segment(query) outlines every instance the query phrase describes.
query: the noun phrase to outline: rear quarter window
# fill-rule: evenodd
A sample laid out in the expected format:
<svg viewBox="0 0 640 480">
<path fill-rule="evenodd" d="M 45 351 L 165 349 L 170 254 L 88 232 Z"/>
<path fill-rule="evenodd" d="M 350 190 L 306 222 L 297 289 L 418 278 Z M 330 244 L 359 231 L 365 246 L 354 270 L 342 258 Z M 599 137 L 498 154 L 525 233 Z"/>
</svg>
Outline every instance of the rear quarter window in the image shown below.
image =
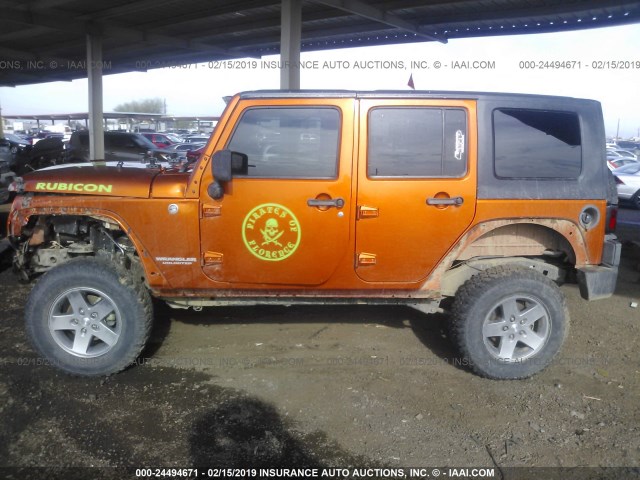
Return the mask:
<svg viewBox="0 0 640 480">
<path fill-rule="evenodd" d="M 582 171 L 582 146 L 579 117 L 576 113 L 544 110 L 522 109 L 495 109 L 493 113 L 494 151 L 494 167 L 496 176 L 504 178 L 574 179 L 579 177 Z"/>
</svg>

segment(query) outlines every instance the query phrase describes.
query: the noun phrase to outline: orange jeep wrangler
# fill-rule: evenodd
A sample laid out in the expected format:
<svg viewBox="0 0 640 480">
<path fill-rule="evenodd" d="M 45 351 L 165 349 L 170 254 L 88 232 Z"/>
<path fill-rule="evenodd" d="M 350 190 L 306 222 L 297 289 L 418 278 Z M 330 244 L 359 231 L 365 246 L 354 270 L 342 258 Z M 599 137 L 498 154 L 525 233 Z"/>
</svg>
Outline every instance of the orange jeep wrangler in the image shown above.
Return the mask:
<svg viewBox="0 0 640 480">
<path fill-rule="evenodd" d="M 261 91 L 237 94 L 229 103 L 198 162 L 177 168 L 132 168 L 92 163 L 55 167 L 27 174 L 13 186 L 17 192 L 8 221 L 8 238 L 3 241 L 15 249 L 14 268 L 25 280 L 41 275 L 26 304 L 26 328 L 35 349 L 60 369 L 77 375 L 105 375 L 120 371 L 136 360 L 146 343 L 153 319 L 152 296 L 178 308 L 269 303 L 296 304 L 381 304 L 408 305 L 429 313 L 439 309 L 442 300 L 449 298 L 453 338 L 475 373 L 492 379 L 525 378 L 547 367 L 567 336 L 569 317 L 558 283 L 576 281 L 584 299 L 608 298 L 615 289 L 621 247 L 614 234 L 617 201 L 605 162 L 605 137 L 600 104 L 596 101 L 559 97 L 509 94 L 446 92 Z"/>
</svg>

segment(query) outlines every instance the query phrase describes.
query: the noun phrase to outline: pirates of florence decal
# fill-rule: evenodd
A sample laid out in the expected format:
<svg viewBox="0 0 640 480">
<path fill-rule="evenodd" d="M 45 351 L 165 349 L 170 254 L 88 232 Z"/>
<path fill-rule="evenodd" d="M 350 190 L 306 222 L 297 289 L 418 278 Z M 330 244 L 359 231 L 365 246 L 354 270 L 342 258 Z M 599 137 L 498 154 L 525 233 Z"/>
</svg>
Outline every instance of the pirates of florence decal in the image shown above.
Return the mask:
<svg viewBox="0 0 640 480">
<path fill-rule="evenodd" d="M 301 239 L 301 231 L 299 223 L 294 214 L 284 206 L 273 203 L 267 203 L 258 206 L 248 213 L 244 220 L 242 228 L 244 244 L 253 255 L 262 260 L 269 261 L 281 261 L 291 256 L 297 249 Z"/>
</svg>

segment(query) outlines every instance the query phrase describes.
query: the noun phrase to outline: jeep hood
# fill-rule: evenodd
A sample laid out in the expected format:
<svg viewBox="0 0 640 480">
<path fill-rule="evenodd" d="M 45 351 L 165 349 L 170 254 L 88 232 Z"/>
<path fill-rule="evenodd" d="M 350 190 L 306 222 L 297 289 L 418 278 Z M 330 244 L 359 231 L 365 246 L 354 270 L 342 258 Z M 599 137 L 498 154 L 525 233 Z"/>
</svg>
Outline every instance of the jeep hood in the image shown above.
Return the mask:
<svg viewBox="0 0 640 480">
<path fill-rule="evenodd" d="M 115 196 L 143 198 L 149 198 L 153 180 L 161 171 L 156 168 L 148 168 L 143 163 L 138 167 L 118 167 L 115 162 L 87 163 L 67 165 L 52 167 L 28 173 L 23 178 L 25 192 L 44 192 L 62 194 L 82 195 Z"/>
</svg>

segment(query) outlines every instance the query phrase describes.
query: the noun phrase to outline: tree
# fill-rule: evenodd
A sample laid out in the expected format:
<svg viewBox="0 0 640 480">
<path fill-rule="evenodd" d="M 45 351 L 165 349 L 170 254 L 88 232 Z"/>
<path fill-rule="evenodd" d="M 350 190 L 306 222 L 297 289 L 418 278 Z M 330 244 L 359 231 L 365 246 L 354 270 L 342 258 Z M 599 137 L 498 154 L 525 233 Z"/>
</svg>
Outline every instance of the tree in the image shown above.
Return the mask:
<svg viewBox="0 0 640 480">
<path fill-rule="evenodd" d="M 164 100 L 160 98 L 152 98 L 135 101 L 126 102 L 118 105 L 114 108 L 114 112 L 143 113 L 155 113 L 160 114 L 164 113 Z"/>
</svg>

